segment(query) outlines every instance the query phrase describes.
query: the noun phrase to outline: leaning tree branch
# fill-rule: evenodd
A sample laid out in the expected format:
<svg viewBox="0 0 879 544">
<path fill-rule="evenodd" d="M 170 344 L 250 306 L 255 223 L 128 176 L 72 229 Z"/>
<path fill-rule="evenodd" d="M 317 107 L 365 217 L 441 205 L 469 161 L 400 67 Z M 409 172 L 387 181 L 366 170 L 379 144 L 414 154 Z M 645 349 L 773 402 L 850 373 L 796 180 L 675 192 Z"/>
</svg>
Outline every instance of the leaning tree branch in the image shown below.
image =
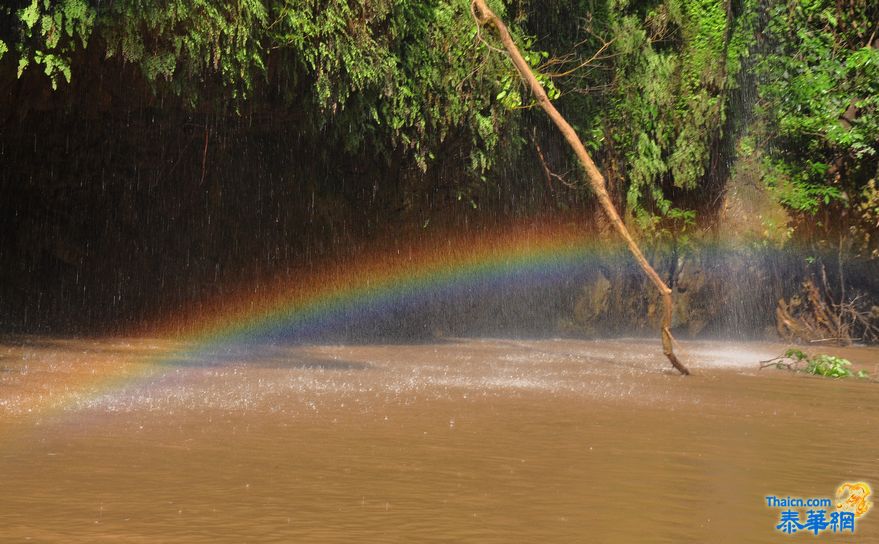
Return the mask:
<svg viewBox="0 0 879 544">
<path fill-rule="evenodd" d="M 505 24 L 489 9 L 484 0 L 472 0 L 471 9 L 479 27 L 493 26 L 500 40 L 520 75 L 536 98 L 538 103 L 558 128 L 573 149 L 586 173 L 589 184 L 609 219 L 648 278 L 660 293 L 663 303 L 663 311 L 661 327 L 661 338 L 664 353 L 674 367 L 683 375 L 689 375 L 689 370 L 676 356 L 673 349 L 673 338 L 670 331 L 673 309 L 671 291 L 647 260 L 626 227 L 615 207 L 606 188 L 605 180 L 572 127 L 557 110 L 549 99 L 545 91 L 515 44 Z"/>
</svg>

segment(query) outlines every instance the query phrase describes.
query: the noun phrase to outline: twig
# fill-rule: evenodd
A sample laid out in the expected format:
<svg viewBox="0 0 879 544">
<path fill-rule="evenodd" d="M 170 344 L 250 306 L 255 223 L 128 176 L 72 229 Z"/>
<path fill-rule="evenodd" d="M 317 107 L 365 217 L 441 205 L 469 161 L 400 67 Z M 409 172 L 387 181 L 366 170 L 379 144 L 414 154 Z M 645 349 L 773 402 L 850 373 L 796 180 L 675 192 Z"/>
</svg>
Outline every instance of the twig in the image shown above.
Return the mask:
<svg viewBox="0 0 879 544">
<path fill-rule="evenodd" d="M 551 194 L 554 194 L 554 189 L 552 185 L 552 173 L 547 164 L 543 153 L 536 136 L 536 128 L 533 129 L 532 136 L 532 141 L 535 147 L 536 152 L 544 174 L 546 184 Z"/>
<path fill-rule="evenodd" d="M 564 77 L 580 69 L 589 65 L 597 60 L 605 58 L 600 56 L 613 42 L 615 38 L 607 42 L 606 42 L 588 59 L 575 67 L 563 72 L 549 73 L 544 73 L 545 76 L 552 78 L 559 78 Z"/>
<path fill-rule="evenodd" d="M 809 343 L 836 342 L 840 344 L 849 342 L 853 340 L 857 340 L 859 339 L 854 339 L 848 336 L 844 337 L 832 337 L 816 339 L 810 339 Z"/>
<path fill-rule="evenodd" d="M 206 163 L 208 150 L 209 134 L 209 129 L 207 125 L 205 127 L 205 134 L 203 154 L 201 177 L 199 185 L 201 187 L 204 183 L 206 171 Z"/>
<path fill-rule="evenodd" d="M 798 369 L 796 368 L 800 361 L 795 361 L 787 363 L 782 361 L 784 361 L 791 358 L 783 355 L 782 356 L 778 356 L 768 360 L 763 360 L 759 361 L 760 366 L 759 369 L 761 370 L 765 368 L 772 367 L 780 368 L 783 367 L 787 368 L 789 370 L 794 371 Z"/>
</svg>

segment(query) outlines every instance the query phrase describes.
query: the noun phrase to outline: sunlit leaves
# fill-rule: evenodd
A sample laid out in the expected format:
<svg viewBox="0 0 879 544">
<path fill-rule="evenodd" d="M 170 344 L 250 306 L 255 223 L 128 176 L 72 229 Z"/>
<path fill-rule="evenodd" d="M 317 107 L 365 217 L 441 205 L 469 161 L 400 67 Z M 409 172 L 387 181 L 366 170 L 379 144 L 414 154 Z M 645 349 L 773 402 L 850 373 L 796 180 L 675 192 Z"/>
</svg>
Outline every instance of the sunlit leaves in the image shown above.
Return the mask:
<svg viewBox="0 0 879 544">
<path fill-rule="evenodd" d="M 867 43 L 879 12 L 877 4 L 869 2 L 853 2 L 851 6 L 842 8 L 829 0 L 811 0 L 807 2 L 782 2 L 768 7 L 764 35 L 770 52 L 757 64 L 761 78 L 759 112 L 764 123 L 769 155 L 766 181 L 778 188 L 781 201 L 797 212 L 814 213 L 828 205 L 849 206 L 877 171 L 879 145 L 879 52 Z"/>
<path fill-rule="evenodd" d="M 628 208 L 645 230 L 661 223 L 673 207 L 666 192 L 673 188 L 695 190 L 703 181 L 715 144 L 721 136 L 726 118 L 728 91 L 736 75 L 728 70 L 738 70 L 751 42 L 749 15 L 743 14 L 736 19 L 730 18 L 725 3 L 714 0 L 687 2 L 680 0 L 665 0 L 660 2 L 615 4 L 608 17 L 613 42 L 610 122 L 616 151 L 624 156 L 628 185 L 626 199 Z"/>
<path fill-rule="evenodd" d="M 108 57 L 120 56 L 127 61 L 139 65 L 147 80 L 156 83 L 163 80 L 176 92 L 189 95 L 195 100 L 200 92 L 198 87 L 213 74 L 217 74 L 233 96 L 243 96 L 251 88 L 253 80 L 264 68 L 264 56 L 263 32 L 268 20 L 268 14 L 262 0 L 241 0 L 234 2 L 218 2 L 211 0 L 144 0 L 137 2 L 130 0 L 113 3 L 101 12 L 100 31 L 106 43 Z"/>
<path fill-rule="evenodd" d="M 552 78 L 540 71 L 540 64 L 549 57 L 549 52 L 534 50 L 533 37 L 524 37 L 519 40 L 518 46 L 523 57 L 532 70 L 535 76 L 550 100 L 556 100 L 561 94 Z M 523 99 L 523 92 L 526 88 L 519 74 L 511 67 L 501 80 L 501 91 L 497 94 L 496 99 L 507 108 L 511 110 L 536 106 L 536 102 L 532 99 Z"/>
<path fill-rule="evenodd" d="M 32 0 L 31 4 L 25 8 L 19 10 L 18 15 L 19 19 L 25 26 L 29 30 L 33 29 L 40 16 L 40 10 L 38 0 Z"/>
<path fill-rule="evenodd" d="M 505 57 L 492 52 L 477 38 L 476 27 L 466 2 L 400 2 L 382 1 L 376 2 L 331 0 L 320 4 L 289 2 L 269 19 L 274 21 L 268 32 L 272 47 L 283 56 L 286 69 L 309 82 L 307 97 L 315 113 L 310 119 L 318 130 L 337 139 L 350 152 L 359 152 L 368 149 L 385 156 L 402 155 L 410 158 L 424 171 L 433 159 L 434 151 L 452 135 L 469 139 L 471 171 L 482 172 L 491 166 L 499 130 L 509 117 L 501 114 L 502 103 L 518 81 L 509 80 L 506 93 L 499 82 L 512 72 Z"/>
<path fill-rule="evenodd" d="M 868 371 L 860 370 L 856 372 L 851 369 L 852 363 L 848 360 L 841 357 L 825 354 L 810 355 L 799 349 L 790 348 L 782 355 L 761 363 L 761 368 L 774 367 L 780 369 L 784 369 L 795 372 L 803 372 L 814 375 L 832 378 L 845 378 L 854 377 L 864 379 L 870 379 Z"/>
<path fill-rule="evenodd" d="M 19 34 L 15 49 L 18 56 L 18 78 L 32 64 L 42 67 L 42 71 L 49 79 L 53 89 L 57 88 L 59 82 L 63 80 L 69 83 L 72 77 L 70 62 L 70 56 L 79 46 L 85 47 L 93 29 L 96 11 L 87 4 L 85 0 L 32 0 L 30 3 L 15 12 L 19 25 L 17 29 Z"/>
</svg>

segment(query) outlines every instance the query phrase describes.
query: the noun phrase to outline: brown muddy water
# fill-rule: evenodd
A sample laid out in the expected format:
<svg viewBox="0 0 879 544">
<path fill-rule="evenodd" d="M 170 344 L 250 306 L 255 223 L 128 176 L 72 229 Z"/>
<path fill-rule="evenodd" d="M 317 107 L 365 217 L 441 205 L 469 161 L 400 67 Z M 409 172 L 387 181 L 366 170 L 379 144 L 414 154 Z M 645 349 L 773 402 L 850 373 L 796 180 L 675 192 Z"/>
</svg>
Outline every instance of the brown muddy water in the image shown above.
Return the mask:
<svg viewBox="0 0 879 544">
<path fill-rule="evenodd" d="M 788 537 L 775 530 L 781 509 L 767 507 L 764 496 L 831 497 L 842 481 L 866 481 L 879 489 L 879 384 L 854 379 L 836 380 L 758 369 L 757 362 L 783 352 L 784 346 L 764 343 L 684 342 L 680 349 L 696 375 L 684 379 L 668 371 L 654 340 L 461 340 L 428 345 L 307 346 L 264 349 L 216 363 L 204 358 L 157 365 L 163 354 L 183 346 L 155 340 L 82 341 L 32 338 L 0 344 L 0 542 L 773 542 L 817 538 L 809 532 Z M 858 519 L 855 535 L 820 534 L 819 539 L 879 543 L 879 507 Z M 875 375 L 879 349 L 849 348 L 842 353 Z"/>
</svg>

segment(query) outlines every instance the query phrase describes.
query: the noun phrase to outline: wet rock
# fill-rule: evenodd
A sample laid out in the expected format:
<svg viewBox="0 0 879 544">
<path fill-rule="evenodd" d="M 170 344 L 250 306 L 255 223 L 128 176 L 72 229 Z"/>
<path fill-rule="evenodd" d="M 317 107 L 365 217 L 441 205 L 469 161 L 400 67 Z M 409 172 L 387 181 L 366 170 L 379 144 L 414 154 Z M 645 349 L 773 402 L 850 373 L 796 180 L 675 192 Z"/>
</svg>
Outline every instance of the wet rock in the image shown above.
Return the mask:
<svg viewBox="0 0 879 544">
<path fill-rule="evenodd" d="M 715 278 L 709 277 L 702 262 L 692 258 L 680 258 L 679 263 L 678 274 L 673 288 L 674 294 L 674 306 L 672 328 L 685 328 L 690 337 L 699 335 L 716 315 L 718 310 L 718 305 L 712 292 L 716 292 Z"/>
<path fill-rule="evenodd" d="M 582 289 L 581 294 L 574 305 L 574 319 L 584 333 L 588 335 L 595 335 L 603 331 L 599 321 L 606 317 L 610 298 L 611 282 L 600 270 L 592 273 Z"/>
<path fill-rule="evenodd" d="M 793 275 L 785 264 L 776 262 L 773 256 L 745 251 L 723 253 L 704 250 L 678 254 L 653 254 L 650 259 L 672 288 L 674 304 L 672 322 L 673 333 L 681 339 L 712 335 L 765 338 L 766 331 L 774 328 L 774 308 L 779 296 L 785 292 L 785 284 L 777 279 Z M 592 336 L 603 334 L 654 334 L 658 329 L 663 304 L 658 292 L 634 267 L 619 266 L 615 268 L 609 266 L 601 273 L 593 273 L 587 280 L 576 301 L 572 321 L 580 328 L 580 333 Z"/>
</svg>

